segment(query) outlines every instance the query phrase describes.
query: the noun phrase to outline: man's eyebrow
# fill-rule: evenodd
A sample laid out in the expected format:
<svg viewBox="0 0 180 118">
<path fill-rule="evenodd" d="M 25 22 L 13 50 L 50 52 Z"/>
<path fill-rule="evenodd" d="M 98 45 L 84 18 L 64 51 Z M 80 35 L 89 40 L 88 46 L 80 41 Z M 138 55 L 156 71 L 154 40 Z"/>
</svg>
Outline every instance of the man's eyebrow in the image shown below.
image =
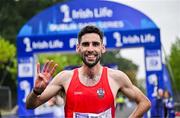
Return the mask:
<svg viewBox="0 0 180 118">
<path fill-rule="evenodd" d="M 91 42 L 86 41 L 84 42 L 80 43 L 82 44 L 89 43 Z"/>
<path fill-rule="evenodd" d="M 91 43 L 87 42 L 82 42 L 81 45 L 85 45 L 83 46 L 88 45 Z"/>
<path fill-rule="evenodd" d="M 99 42 L 100 44 L 100 41 L 82 41 L 82 43 L 85 42 L 91 43 L 94 42 Z"/>
<path fill-rule="evenodd" d="M 98 41 L 92 41 L 92 43 L 101 43 Z"/>
</svg>

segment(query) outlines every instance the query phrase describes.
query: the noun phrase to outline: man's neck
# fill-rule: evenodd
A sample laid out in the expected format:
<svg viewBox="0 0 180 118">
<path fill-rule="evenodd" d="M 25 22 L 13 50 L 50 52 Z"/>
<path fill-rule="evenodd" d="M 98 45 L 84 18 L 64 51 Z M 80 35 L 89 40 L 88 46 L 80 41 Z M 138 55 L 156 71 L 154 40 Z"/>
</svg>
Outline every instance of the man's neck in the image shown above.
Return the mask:
<svg viewBox="0 0 180 118">
<path fill-rule="evenodd" d="M 92 86 L 98 83 L 101 77 L 102 71 L 103 69 L 101 65 L 99 64 L 97 64 L 97 65 L 91 68 L 88 67 L 84 65 L 80 68 L 80 73 L 79 78 L 80 76 L 80 82 L 86 86 Z"/>
<path fill-rule="evenodd" d="M 95 76 L 99 76 L 101 74 L 102 70 L 102 66 L 99 64 L 98 64 L 93 67 L 89 68 L 88 66 L 84 65 L 82 67 L 82 71 L 81 71 L 83 76 L 85 76 L 89 78 L 89 79 L 93 79 Z"/>
</svg>

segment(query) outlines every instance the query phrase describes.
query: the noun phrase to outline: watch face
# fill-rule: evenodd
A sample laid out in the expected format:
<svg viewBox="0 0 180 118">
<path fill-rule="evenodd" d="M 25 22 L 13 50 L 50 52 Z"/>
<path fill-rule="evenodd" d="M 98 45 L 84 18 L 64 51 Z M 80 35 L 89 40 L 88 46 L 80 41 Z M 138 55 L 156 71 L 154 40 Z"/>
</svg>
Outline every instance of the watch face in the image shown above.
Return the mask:
<svg viewBox="0 0 180 118">
<path fill-rule="evenodd" d="M 100 88 L 97 90 L 97 94 L 99 98 L 103 98 L 105 94 L 105 93 L 104 89 Z"/>
</svg>

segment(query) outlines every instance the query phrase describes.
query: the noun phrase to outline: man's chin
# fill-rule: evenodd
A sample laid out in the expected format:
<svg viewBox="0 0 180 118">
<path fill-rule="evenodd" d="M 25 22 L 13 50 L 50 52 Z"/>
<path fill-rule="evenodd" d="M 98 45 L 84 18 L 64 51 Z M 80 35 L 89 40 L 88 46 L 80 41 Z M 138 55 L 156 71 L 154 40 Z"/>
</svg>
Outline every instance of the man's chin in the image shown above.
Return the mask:
<svg viewBox="0 0 180 118">
<path fill-rule="evenodd" d="M 93 62 L 95 61 L 91 62 L 86 61 L 85 65 L 89 67 L 90 68 L 94 67 L 97 63 Z"/>
<path fill-rule="evenodd" d="M 89 67 L 90 68 L 94 67 L 99 61 L 100 59 L 101 58 L 97 59 L 92 59 L 92 60 L 85 58 L 84 59 L 82 58 L 83 61 L 85 65 Z"/>
<path fill-rule="evenodd" d="M 94 67 L 96 64 L 86 64 L 86 66 L 88 66 L 90 68 Z"/>
</svg>

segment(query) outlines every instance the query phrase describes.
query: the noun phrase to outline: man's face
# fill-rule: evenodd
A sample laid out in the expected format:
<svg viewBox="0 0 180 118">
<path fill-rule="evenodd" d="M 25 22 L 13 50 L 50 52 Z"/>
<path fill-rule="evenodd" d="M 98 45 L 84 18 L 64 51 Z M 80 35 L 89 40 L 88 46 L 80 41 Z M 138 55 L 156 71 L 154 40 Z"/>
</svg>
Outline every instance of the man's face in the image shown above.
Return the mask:
<svg viewBox="0 0 180 118">
<path fill-rule="evenodd" d="M 86 66 L 87 65 L 88 67 L 92 67 L 94 66 L 98 63 L 101 58 L 102 54 L 103 53 L 105 52 L 105 48 L 101 41 L 101 40 L 98 34 L 94 33 L 88 33 L 86 34 L 81 37 L 81 40 L 80 44 L 77 45 L 77 51 L 80 55 L 82 59 L 82 60 Z"/>
</svg>

